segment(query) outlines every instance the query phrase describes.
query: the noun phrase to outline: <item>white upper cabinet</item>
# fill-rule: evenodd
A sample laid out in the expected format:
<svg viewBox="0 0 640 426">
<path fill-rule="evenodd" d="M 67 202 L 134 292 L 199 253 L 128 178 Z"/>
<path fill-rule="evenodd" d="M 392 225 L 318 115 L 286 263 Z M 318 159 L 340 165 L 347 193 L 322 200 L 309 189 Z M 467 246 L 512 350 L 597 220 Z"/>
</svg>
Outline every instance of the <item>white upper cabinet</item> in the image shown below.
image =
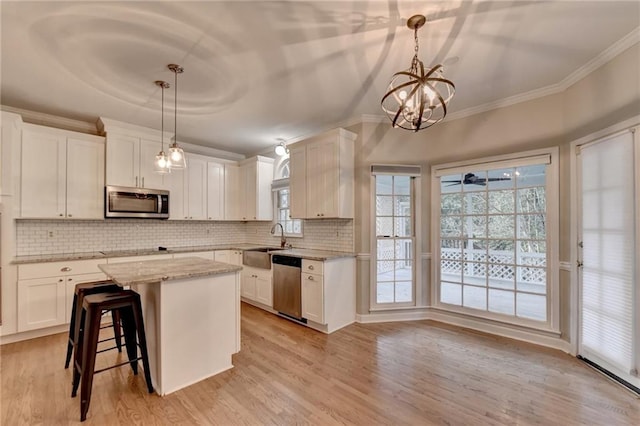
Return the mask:
<svg viewBox="0 0 640 426">
<path fill-rule="evenodd" d="M 187 163 L 187 167 L 185 171 L 185 180 L 184 193 L 186 197 L 185 203 L 186 209 L 185 214 L 189 220 L 207 220 L 207 160 L 193 155 L 186 154 Z"/>
<path fill-rule="evenodd" d="M 161 147 L 160 141 L 133 136 L 114 133 L 107 135 L 106 152 L 106 185 L 159 189 L 168 189 L 163 175 L 154 171 L 154 160 Z"/>
<path fill-rule="evenodd" d="M 104 216 L 104 138 L 29 124 L 24 125 L 21 146 L 21 205 L 20 218 L 67 218 L 100 219 Z"/>
<path fill-rule="evenodd" d="M 166 187 L 170 192 L 170 220 L 223 220 L 225 199 L 225 165 L 212 159 L 212 157 L 186 153 L 187 168 L 183 170 L 174 170 L 169 174 L 165 176 Z"/>
<path fill-rule="evenodd" d="M 225 219 L 246 221 L 259 220 L 269 221 L 273 219 L 273 210 L 271 188 L 273 177 L 273 159 L 267 157 L 257 156 L 242 161 L 237 165 L 225 165 Z"/>
<path fill-rule="evenodd" d="M 224 165 L 218 162 L 208 161 L 207 164 L 207 218 L 210 220 L 224 220 L 225 202 L 225 182 Z"/>
<path fill-rule="evenodd" d="M 290 172 L 290 177 L 289 182 L 291 194 L 295 194 L 298 196 L 290 197 L 290 216 L 293 218 L 307 218 L 307 207 L 306 192 L 307 188 L 306 175 L 307 171 L 306 167 L 306 147 L 305 145 L 290 148 L 290 158 L 289 162 Z"/>
<path fill-rule="evenodd" d="M 291 216 L 295 218 L 354 218 L 354 142 L 357 135 L 342 129 L 336 129 L 290 146 L 290 164 Z"/>
</svg>

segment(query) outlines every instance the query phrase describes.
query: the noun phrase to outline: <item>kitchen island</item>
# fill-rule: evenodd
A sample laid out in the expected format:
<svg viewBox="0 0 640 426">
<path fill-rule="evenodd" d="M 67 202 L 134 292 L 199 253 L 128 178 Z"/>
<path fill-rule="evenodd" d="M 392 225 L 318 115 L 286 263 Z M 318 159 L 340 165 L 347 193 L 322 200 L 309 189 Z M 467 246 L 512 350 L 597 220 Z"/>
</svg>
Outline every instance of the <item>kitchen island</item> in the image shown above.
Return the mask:
<svg viewBox="0 0 640 426">
<path fill-rule="evenodd" d="M 240 351 L 240 266 L 207 260 L 195 257 L 153 260 L 99 265 L 100 269 L 112 280 L 124 288 L 131 288 L 141 295 L 152 381 L 155 391 L 160 395 L 168 394 L 233 367 L 231 355 Z"/>
</svg>

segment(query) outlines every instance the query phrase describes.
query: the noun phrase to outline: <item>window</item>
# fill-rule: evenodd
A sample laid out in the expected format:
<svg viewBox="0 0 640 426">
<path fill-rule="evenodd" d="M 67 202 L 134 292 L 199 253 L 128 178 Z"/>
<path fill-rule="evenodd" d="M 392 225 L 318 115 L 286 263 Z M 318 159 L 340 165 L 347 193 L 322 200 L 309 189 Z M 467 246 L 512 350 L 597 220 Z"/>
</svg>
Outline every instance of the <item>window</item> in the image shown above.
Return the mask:
<svg viewBox="0 0 640 426">
<path fill-rule="evenodd" d="M 274 200 L 275 212 L 274 217 L 276 222 L 281 224 L 286 236 L 302 237 L 302 219 L 292 219 L 290 216 L 290 199 L 289 176 L 289 159 L 284 159 L 277 168 L 278 179 L 275 179 L 272 184 L 272 189 L 274 193 Z"/>
<path fill-rule="evenodd" d="M 374 263 L 373 307 L 415 305 L 415 270 L 414 266 L 415 250 L 414 176 L 405 174 L 399 174 L 397 169 L 403 166 L 373 166 L 375 185 L 375 206 L 374 211 L 375 233 L 376 237 L 373 250 L 375 258 Z M 419 177 L 419 167 L 417 167 L 417 173 Z"/>
<path fill-rule="evenodd" d="M 292 236 L 302 236 L 302 221 L 299 219 L 294 219 L 290 218 L 289 195 L 290 191 L 288 186 L 283 188 L 275 190 L 276 203 L 275 201 L 276 209 L 276 222 L 281 224 L 283 227 L 285 235 Z"/>
<path fill-rule="evenodd" d="M 438 296 L 437 304 L 444 307 L 457 307 L 467 312 L 515 323 L 550 323 L 549 299 L 554 293 L 550 291 L 549 244 L 556 244 L 557 238 L 552 241 L 549 232 L 550 216 L 547 203 L 549 199 L 548 184 L 549 155 L 530 160 L 493 163 L 436 171 L 439 199 L 437 240 Z"/>
</svg>

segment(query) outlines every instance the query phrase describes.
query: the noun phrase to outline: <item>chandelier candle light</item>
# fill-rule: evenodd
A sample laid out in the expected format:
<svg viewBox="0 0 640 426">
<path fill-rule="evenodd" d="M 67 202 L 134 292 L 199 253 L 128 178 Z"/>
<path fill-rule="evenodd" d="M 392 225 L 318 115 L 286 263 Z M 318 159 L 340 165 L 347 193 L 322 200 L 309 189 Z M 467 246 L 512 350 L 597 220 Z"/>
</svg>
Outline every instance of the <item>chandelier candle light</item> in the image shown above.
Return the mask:
<svg viewBox="0 0 640 426">
<path fill-rule="evenodd" d="M 177 75 L 184 72 L 184 68 L 176 64 L 169 64 L 168 67 L 175 75 L 174 85 L 175 89 L 174 108 L 174 132 L 173 143 L 170 145 L 169 150 L 170 167 L 173 169 L 182 169 L 186 168 L 186 159 L 182 148 L 177 144 L 177 95 L 178 97 Z"/>
<path fill-rule="evenodd" d="M 154 163 L 154 170 L 159 173 L 163 174 L 170 173 L 171 169 L 171 163 L 169 157 L 165 154 L 163 145 L 164 139 L 164 89 L 168 88 L 170 87 L 169 83 L 162 81 L 155 81 L 155 84 L 160 87 L 162 91 L 161 118 L 161 151 L 156 155 Z"/>
<path fill-rule="evenodd" d="M 394 127 L 398 127 L 416 132 L 429 127 L 443 120 L 447 113 L 447 106 L 455 92 L 455 86 L 451 81 L 443 77 L 443 67 L 441 63 L 431 68 L 425 68 L 423 62 L 418 59 L 418 30 L 427 22 L 424 15 L 415 15 L 407 20 L 407 27 L 414 30 L 415 51 L 410 69 L 395 73 L 390 82 L 387 91 L 381 102 L 382 108 L 391 120 Z"/>
</svg>

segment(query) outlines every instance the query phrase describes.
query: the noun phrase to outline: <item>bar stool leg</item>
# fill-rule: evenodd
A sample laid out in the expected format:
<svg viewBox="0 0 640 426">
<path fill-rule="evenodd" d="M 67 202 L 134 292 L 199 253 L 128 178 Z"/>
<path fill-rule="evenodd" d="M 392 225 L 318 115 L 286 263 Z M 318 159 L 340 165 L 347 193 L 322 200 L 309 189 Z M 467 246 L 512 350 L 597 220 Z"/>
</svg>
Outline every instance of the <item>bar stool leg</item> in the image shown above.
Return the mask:
<svg viewBox="0 0 640 426">
<path fill-rule="evenodd" d="M 142 311 L 140 296 L 136 294 L 135 301 L 135 305 L 133 308 L 133 313 L 137 330 L 143 364 L 144 373 L 149 393 L 153 393 L 154 389 L 151 381 L 150 370 L 147 347 L 146 336 Z"/>
<path fill-rule="evenodd" d="M 81 421 L 86 420 L 91 398 L 92 386 L 95 366 L 96 352 L 99 336 L 101 312 L 96 312 L 94 308 L 89 306 L 86 312 L 84 334 L 84 338 L 82 354 L 81 381 Z"/>
<path fill-rule="evenodd" d="M 74 356 L 73 368 L 72 389 L 71 397 L 76 397 L 78 388 L 80 383 L 83 353 L 85 336 L 79 330 L 84 328 L 84 323 L 87 317 L 87 313 L 81 305 L 77 313 L 76 320 L 78 325 L 74 331 L 74 342 L 73 344 L 74 348 L 73 352 Z"/>
<path fill-rule="evenodd" d="M 65 369 L 69 368 L 70 361 L 72 356 L 75 339 L 76 309 L 77 311 L 77 294 L 74 293 L 72 308 L 71 318 L 70 319 L 69 334 L 67 350 L 66 358 L 65 363 Z"/>
<path fill-rule="evenodd" d="M 137 348 L 137 344 L 135 322 L 133 315 L 133 310 L 131 306 L 127 306 L 119 309 L 119 313 L 121 317 L 124 335 L 125 337 L 125 345 L 129 361 L 134 375 L 138 375 Z"/>
<path fill-rule="evenodd" d="M 121 337 L 122 339 L 121 330 L 121 326 L 120 315 L 119 310 L 115 309 L 111 311 L 112 315 L 112 320 L 114 333 L 115 341 L 118 351 L 118 352 L 122 352 L 122 346 Z"/>
</svg>

